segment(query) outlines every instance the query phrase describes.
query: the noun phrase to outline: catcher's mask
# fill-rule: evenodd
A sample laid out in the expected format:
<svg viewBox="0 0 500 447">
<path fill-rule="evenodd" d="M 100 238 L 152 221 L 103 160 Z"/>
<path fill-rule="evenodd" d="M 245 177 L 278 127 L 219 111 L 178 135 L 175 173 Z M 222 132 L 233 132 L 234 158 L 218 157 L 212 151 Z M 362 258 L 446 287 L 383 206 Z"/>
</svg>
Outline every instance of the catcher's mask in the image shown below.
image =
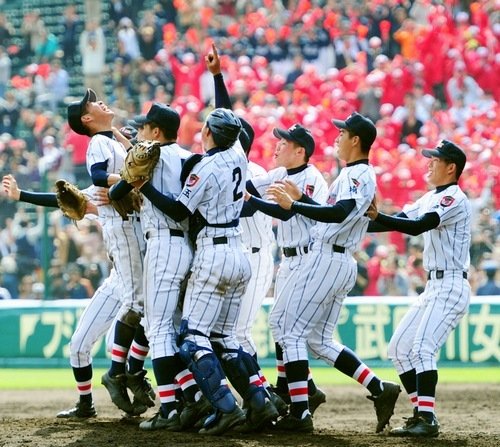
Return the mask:
<svg viewBox="0 0 500 447">
<path fill-rule="evenodd" d="M 92 89 L 88 88 L 85 95 L 81 101 L 76 101 L 69 104 L 67 108 L 67 117 L 68 123 L 71 129 L 77 133 L 81 135 L 88 135 L 88 131 L 82 123 L 81 118 L 85 111 L 85 107 L 88 102 L 95 102 L 97 99 L 96 93 Z"/>
</svg>

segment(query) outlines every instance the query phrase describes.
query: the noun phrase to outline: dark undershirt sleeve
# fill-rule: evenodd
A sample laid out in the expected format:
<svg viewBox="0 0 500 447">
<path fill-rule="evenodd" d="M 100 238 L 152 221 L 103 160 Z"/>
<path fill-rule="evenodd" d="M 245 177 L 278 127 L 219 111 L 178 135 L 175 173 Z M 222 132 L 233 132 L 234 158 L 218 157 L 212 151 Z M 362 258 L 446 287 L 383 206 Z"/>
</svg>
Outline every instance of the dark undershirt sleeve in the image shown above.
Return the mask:
<svg viewBox="0 0 500 447">
<path fill-rule="evenodd" d="M 108 176 L 107 169 L 108 164 L 106 160 L 105 162 L 96 163 L 90 167 L 92 181 L 95 186 L 105 187 L 109 187 L 107 180 Z"/>
<path fill-rule="evenodd" d="M 288 220 L 296 214 L 294 211 L 282 209 L 278 204 L 271 202 L 252 196 L 249 200 L 251 206 L 264 213 L 270 216 L 284 221 Z"/>
<path fill-rule="evenodd" d="M 148 182 L 147 182 L 139 190 L 161 211 L 169 216 L 169 217 L 178 222 L 183 220 L 190 216 L 190 211 L 182 203 L 178 201 L 170 194 L 165 195 L 161 193 Z"/>
<path fill-rule="evenodd" d="M 389 228 L 376 221 L 370 221 L 369 225 L 368 226 L 367 232 L 384 232 L 393 231 Z M 404 212 L 400 212 L 394 216 L 404 218 L 408 218 L 408 217 Z"/>
<path fill-rule="evenodd" d="M 315 201 L 311 198 L 308 196 L 304 194 L 303 193 L 301 197 L 298 202 L 305 203 L 313 205 L 319 205 L 321 204 Z"/>
<path fill-rule="evenodd" d="M 111 200 L 119 200 L 125 196 L 131 191 L 135 188 L 124 180 L 120 180 L 120 181 L 112 186 L 109 190 L 108 194 Z"/>
<path fill-rule="evenodd" d="M 232 109 L 231 101 L 226 87 L 224 81 L 222 73 L 221 73 L 214 76 L 215 94 L 215 108 L 223 108 Z"/>
<path fill-rule="evenodd" d="M 412 219 L 390 216 L 379 213 L 375 221 L 390 229 L 414 236 L 416 236 L 433 229 L 439 225 L 440 221 L 439 215 L 435 212 L 430 212 L 416 219 Z"/>
<path fill-rule="evenodd" d="M 246 188 L 247 192 L 253 196 L 258 197 L 256 198 L 261 198 L 261 196 L 251 181 L 252 180 L 248 180 L 246 183 Z"/>
<path fill-rule="evenodd" d="M 29 203 L 40 206 L 47 207 L 51 207 L 58 208 L 59 206 L 57 202 L 56 193 L 41 193 L 31 192 L 20 190 L 20 196 L 19 201 Z"/>
<path fill-rule="evenodd" d="M 355 207 L 356 203 L 354 199 L 350 199 L 346 200 L 341 200 L 332 206 L 328 205 L 324 206 L 320 205 L 314 205 L 295 201 L 292 205 L 292 210 L 304 216 L 320 222 L 329 223 L 339 223 L 343 222 Z"/>
</svg>

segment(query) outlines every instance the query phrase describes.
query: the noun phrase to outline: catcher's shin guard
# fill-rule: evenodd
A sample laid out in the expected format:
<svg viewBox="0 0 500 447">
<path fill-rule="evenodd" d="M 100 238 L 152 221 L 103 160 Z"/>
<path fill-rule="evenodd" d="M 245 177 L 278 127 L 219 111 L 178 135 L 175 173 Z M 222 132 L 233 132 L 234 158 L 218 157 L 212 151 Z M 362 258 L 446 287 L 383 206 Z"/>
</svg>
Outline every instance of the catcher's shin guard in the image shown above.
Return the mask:
<svg viewBox="0 0 500 447">
<path fill-rule="evenodd" d="M 227 385 L 222 384 L 225 377 L 219 362 L 214 353 L 203 347 L 198 346 L 194 343 L 185 339 L 180 348 L 179 354 L 181 358 L 186 364 L 192 373 L 196 382 L 205 396 L 215 408 L 224 413 L 231 413 L 236 408 L 236 400 Z"/>
</svg>

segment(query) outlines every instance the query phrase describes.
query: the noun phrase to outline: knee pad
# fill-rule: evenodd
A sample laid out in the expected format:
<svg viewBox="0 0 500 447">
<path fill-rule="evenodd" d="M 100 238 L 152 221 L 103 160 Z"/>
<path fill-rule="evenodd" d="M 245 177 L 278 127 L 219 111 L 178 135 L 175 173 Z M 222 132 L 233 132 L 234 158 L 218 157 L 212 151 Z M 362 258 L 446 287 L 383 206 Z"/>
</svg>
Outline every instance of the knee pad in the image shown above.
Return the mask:
<svg viewBox="0 0 500 447">
<path fill-rule="evenodd" d="M 139 313 L 131 309 L 129 309 L 120 317 L 120 321 L 124 324 L 133 328 L 137 328 L 139 325 L 141 321 L 142 317 Z"/>
<path fill-rule="evenodd" d="M 200 389 L 213 406 L 224 413 L 230 413 L 236 408 L 236 401 L 234 397 L 231 393 L 228 386 L 221 384 L 225 377 L 220 364 L 215 354 L 204 347 L 199 346 L 189 340 L 185 340 L 180 347 L 179 352 L 181 359 L 187 365 Z"/>
</svg>

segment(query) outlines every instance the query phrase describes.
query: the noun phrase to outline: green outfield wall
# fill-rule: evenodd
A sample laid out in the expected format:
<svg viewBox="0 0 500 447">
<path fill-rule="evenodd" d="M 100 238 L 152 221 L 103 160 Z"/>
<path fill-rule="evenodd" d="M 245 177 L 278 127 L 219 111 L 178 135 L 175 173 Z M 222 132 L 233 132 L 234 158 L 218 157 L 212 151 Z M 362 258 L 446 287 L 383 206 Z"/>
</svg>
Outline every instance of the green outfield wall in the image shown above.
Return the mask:
<svg viewBox="0 0 500 447">
<path fill-rule="evenodd" d="M 88 300 L 62 300 L 46 301 L 10 300 L 0 302 L 0 328 L 1 333 L 0 354 L 0 367 L 67 367 L 69 363 L 69 342 L 78 320 Z M 393 331 L 411 302 L 409 297 L 351 297 L 346 300 L 341 313 L 335 338 L 356 351 L 362 359 L 371 365 L 385 366 L 390 364 L 387 360 L 387 345 Z M 469 315 L 466 315 L 440 352 L 440 364 L 472 366 L 500 365 L 500 297 L 472 297 Z M 271 302 L 266 302 L 258 316 L 254 330 L 254 334 L 261 362 L 264 366 L 273 364 L 274 346 L 267 319 L 271 306 Z M 105 366 L 109 363 L 104 336 L 96 345 L 93 352 L 94 366 Z M 322 362 L 313 362 L 314 366 L 322 365 Z"/>
</svg>

